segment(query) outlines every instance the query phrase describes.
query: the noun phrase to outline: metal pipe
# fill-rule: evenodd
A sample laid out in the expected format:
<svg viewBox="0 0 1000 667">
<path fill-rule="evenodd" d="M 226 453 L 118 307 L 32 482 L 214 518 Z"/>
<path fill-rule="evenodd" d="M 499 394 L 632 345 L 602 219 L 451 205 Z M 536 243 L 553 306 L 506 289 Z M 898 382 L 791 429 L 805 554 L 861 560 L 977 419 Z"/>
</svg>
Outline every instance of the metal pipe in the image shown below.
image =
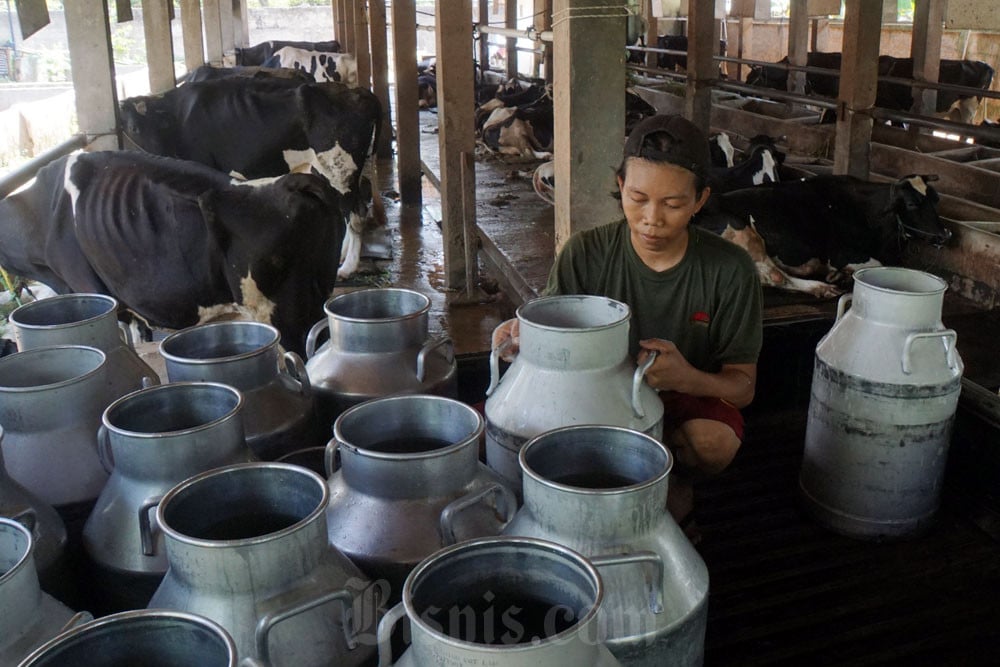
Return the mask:
<svg viewBox="0 0 1000 667">
<path fill-rule="evenodd" d="M 531 27 L 523 30 L 519 29 L 496 27 L 483 24 L 474 24 L 474 34 L 478 33 L 490 35 L 497 35 L 512 38 L 526 39 L 537 41 L 549 42 L 553 41 L 553 34 L 552 30 L 538 31 Z"/>
<path fill-rule="evenodd" d="M 5 197 L 35 177 L 37 171 L 51 162 L 79 148 L 83 148 L 92 141 L 85 134 L 77 134 L 60 144 L 35 157 L 9 173 L 0 180 L 0 199 Z"/>
</svg>

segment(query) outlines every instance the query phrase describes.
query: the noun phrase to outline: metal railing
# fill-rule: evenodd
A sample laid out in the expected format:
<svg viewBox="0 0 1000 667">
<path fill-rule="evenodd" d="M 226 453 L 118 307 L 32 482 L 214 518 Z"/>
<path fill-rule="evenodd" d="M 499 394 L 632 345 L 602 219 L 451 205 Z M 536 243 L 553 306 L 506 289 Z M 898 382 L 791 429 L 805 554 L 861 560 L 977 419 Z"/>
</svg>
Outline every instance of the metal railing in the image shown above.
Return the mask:
<svg viewBox="0 0 1000 667">
<path fill-rule="evenodd" d="M 86 135 L 77 134 L 60 144 L 32 158 L 27 162 L 16 168 L 0 179 L 0 198 L 4 198 L 35 177 L 37 171 L 53 161 L 78 149 L 86 147 L 93 140 Z"/>
</svg>

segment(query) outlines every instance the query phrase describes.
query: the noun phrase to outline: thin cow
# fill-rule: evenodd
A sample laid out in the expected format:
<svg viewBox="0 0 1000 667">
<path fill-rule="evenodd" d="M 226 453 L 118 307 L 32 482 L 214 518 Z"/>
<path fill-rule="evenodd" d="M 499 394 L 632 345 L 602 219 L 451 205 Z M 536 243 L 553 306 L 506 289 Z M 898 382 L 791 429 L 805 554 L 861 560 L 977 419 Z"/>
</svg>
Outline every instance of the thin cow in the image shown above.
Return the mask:
<svg viewBox="0 0 1000 667">
<path fill-rule="evenodd" d="M 375 140 L 382 108 L 372 92 L 335 83 L 304 83 L 281 79 L 258 79 L 236 77 L 187 84 L 159 95 L 125 99 L 120 106 L 124 134 L 141 149 L 155 154 L 196 161 L 228 173 L 233 171 L 248 179 L 277 176 L 294 171 L 313 171 L 326 179 L 342 196 L 342 219 L 348 221 L 349 231 L 342 259 L 341 276 L 348 276 L 357 269 L 362 226 L 368 214 L 368 201 L 361 193 L 360 180 L 364 164 Z"/>
<path fill-rule="evenodd" d="M 793 291 L 800 291 L 822 298 L 835 296 L 843 292 L 855 270 L 868 266 L 899 263 L 903 243 L 909 238 L 941 246 L 952 236 L 936 213 L 937 193 L 928 183 L 937 177 L 913 175 L 888 183 L 875 183 L 844 175 L 819 175 L 812 178 L 765 184 L 714 196 L 696 218 L 695 223 L 721 235 L 747 250 L 755 262 L 762 285 Z"/>
<path fill-rule="evenodd" d="M 248 47 L 236 47 L 235 52 L 235 59 L 236 65 L 261 65 L 272 56 L 278 50 L 285 47 L 292 47 L 315 51 L 339 53 L 341 49 L 340 43 L 336 40 L 316 42 L 299 41 L 271 40 Z"/>
<path fill-rule="evenodd" d="M 0 265 L 18 274 L 42 282 L 60 293 L 85 292 L 110 294 L 153 326 L 175 329 L 190 326 L 228 311 L 275 325 L 281 333 L 283 346 L 302 352 L 305 335 L 334 289 L 337 273 L 328 256 L 342 242 L 345 228 L 329 224 L 331 216 L 339 209 L 341 196 L 323 179 L 311 174 L 290 174 L 263 182 L 236 183 L 227 175 L 200 164 L 127 151 L 77 153 L 55 161 L 40 170 L 30 186 L 0 201 Z"/>
<path fill-rule="evenodd" d="M 298 48 L 289 46 L 277 50 L 272 57 L 264 62 L 264 66 L 300 70 L 310 75 L 317 81 L 341 82 L 353 87 L 358 85 L 357 59 L 350 54 L 324 52 Z"/>
</svg>

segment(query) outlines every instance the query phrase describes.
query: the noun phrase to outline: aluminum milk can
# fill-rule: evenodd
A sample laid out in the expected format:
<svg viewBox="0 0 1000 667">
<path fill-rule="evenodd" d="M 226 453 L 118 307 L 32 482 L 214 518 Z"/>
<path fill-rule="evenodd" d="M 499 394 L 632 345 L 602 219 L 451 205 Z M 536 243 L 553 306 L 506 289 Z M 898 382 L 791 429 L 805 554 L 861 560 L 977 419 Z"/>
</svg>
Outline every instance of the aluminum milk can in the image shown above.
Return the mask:
<svg viewBox="0 0 1000 667">
<path fill-rule="evenodd" d="M 429 338 L 428 329 L 429 298 L 412 290 L 396 288 L 373 288 L 347 293 L 328 300 L 323 308 L 328 317 L 313 326 L 306 340 L 307 373 L 318 396 L 322 423 L 329 424 L 346 408 L 369 399 L 402 393 L 422 393 L 457 397 L 457 370 L 452 342 L 449 337 Z M 329 329 L 329 340 L 317 349 L 317 342 L 324 329 Z"/>
<path fill-rule="evenodd" d="M 245 407 L 240 392 L 231 386 L 204 382 L 185 382 L 160 385 L 131 393 L 111 404 L 104 412 L 98 440 L 103 461 L 114 467 L 83 530 L 83 547 L 99 568 L 94 574 L 100 581 L 98 586 L 113 610 L 141 608 L 146 605 L 168 567 L 162 534 L 152 515 L 158 502 L 173 486 L 198 473 L 217 467 L 255 460 L 245 441 L 241 418 Z"/>
<path fill-rule="evenodd" d="M 90 667 L 120 667 L 126 665 L 137 665 L 163 667 L 236 667 L 238 658 L 234 642 L 222 627 L 206 618 L 181 612 L 161 610 L 136 610 L 106 616 L 74 628 L 52 639 L 32 653 L 18 667 L 65 667 L 69 665 L 86 665 Z"/>
<path fill-rule="evenodd" d="M 406 579 L 402 601 L 387 613 L 378 630 L 381 666 L 420 667 L 431 665 L 486 665 L 496 667 L 609 667 L 621 664 L 602 643 L 597 616 L 606 591 L 596 568 L 581 555 L 556 543 L 527 538 L 493 537 L 466 541 L 439 551 L 420 563 Z M 397 662 L 391 661 L 389 641 L 394 625 L 405 616 L 409 620 L 412 643 Z"/>
<path fill-rule="evenodd" d="M 33 554 L 33 542 L 30 531 L 18 522 L 8 518 L 0 517 L 0 665 L 15 665 L 37 647 L 61 632 L 64 628 L 83 617 L 90 618 L 87 614 L 75 617 L 73 611 L 40 589 Z"/>
<path fill-rule="evenodd" d="M 454 399 L 429 395 L 403 395 L 371 400 L 348 409 L 338 417 L 326 456 L 332 470 L 336 452 L 340 457 L 340 469 L 329 476 L 331 499 L 327 515 L 330 541 L 374 580 L 385 580 L 391 588 L 389 599 L 399 601 L 404 580 L 415 565 L 440 548 L 465 539 L 499 534 L 518 508 L 516 498 L 498 476 L 478 461 L 479 441 L 483 431 L 483 419 L 475 409 Z"/>
<path fill-rule="evenodd" d="M 231 385 L 242 392 L 245 404 L 242 417 L 247 443 L 261 460 L 274 460 L 290 452 L 309 446 L 321 447 L 329 436 L 328 427 L 321 429 L 315 410 L 315 399 L 302 359 L 292 351 L 281 354 L 278 329 L 264 323 L 245 321 L 231 321 L 194 326 L 171 335 L 160 342 L 160 352 L 164 359 L 168 378 L 171 382 L 188 381 L 208 381 Z"/>
<path fill-rule="evenodd" d="M 5 430 L 2 445 L 6 468 L 11 477 L 44 501 L 59 510 L 64 506 L 91 503 L 96 499 L 109 476 L 97 457 L 96 436 L 104 408 L 125 392 L 118 393 L 106 381 L 107 366 L 105 354 L 96 348 L 81 346 L 49 346 L 16 353 L 0 359 L 0 422 Z"/>
<path fill-rule="evenodd" d="M 846 294 L 838 304 L 837 322 L 817 345 L 800 482 L 807 508 L 825 525 L 840 533 L 860 538 L 901 537 L 926 527 L 939 507 L 941 487 L 954 417 L 960 393 L 963 365 L 956 348 L 956 333 L 940 322 L 946 282 L 928 273 L 896 267 L 879 267 L 856 271 L 853 298 Z"/>
<path fill-rule="evenodd" d="M 27 526 L 32 535 L 35 564 L 40 575 L 44 579 L 46 571 L 53 567 L 64 553 L 67 540 L 66 528 L 61 518 L 55 510 L 10 477 L 7 473 L 4 463 L 2 448 L 0 448 L 0 516 L 12 518 Z M 0 444 L 3 440 L 4 432 L 0 425 Z"/>
<path fill-rule="evenodd" d="M 536 299 L 521 305 L 516 311 L 520 329 L 520 351 L 501 380 L 498 363 L 500 350 L 493 350 L 491 357 L 491 380 L 485 405 L 486 422 L 486 453 L 488 465 L 520 488 L 519 450 L 526 441 L 545 431 L 578 424 L 602 424 L 627 427 L 660 438 L 662 433 L 663 406 L 655 390 L 646 384 L 643 377 L 647 366 L 636 368 L 628 353 L 630 310 L 626 304 L 599 296 L 555 296 Z"/>
<path fill-rule="evenodd" d="M 99 294 L 76 293 L 56 296 L 22 305 L 11 313 L 9 320 L 13 327 L 19 351 L 54 345 L 82 345 L 94 347 L 104 352 L 108 363 L 107 380 L 112 386 L 112 391 L 118 395 L 146 386 L 159 384 L 159 378 L 155 371 L 139 357 L 135 350 L 128 327 L 117 321 L 118 300 L 110 296 Z"/>
<path fill-rule="evenodd" d="M 551 430 L 526 443 L 520 453 L 523 481 L 524 505 L 503 534 L 540 538 L 559 543 L 587 557 L 598 566 L 606 590 L 598 621 L 606 644 L 624 666 L 657 667 L 664 665 L 701 665 L 703 658 L 710 576 L 705 563 L 665 507 L 672 458 L 665 446 L 650 436 L 621 427 L 577 426 Z M 629 554 L 628 564 L 602 565 L 602 557 Z"/>
<path fill-rule="evenodd" d="M 371 663 L 375 655 L 374 636 L 380 604 L 376 589 L 347 558 L 327 543 L 326 512 L 330 494 L 323 477 L 299 466 L 270 462 L 238 464 L 199 474 L 172 488 L 157 507 L 157 521 L 164 531 L 169 569 L 148 607 L 179 610 L 202 615 L 219 623 L 232 635 L 241 659 L 252 658 L 272 667 L 350 667 Z"/>
</svg>

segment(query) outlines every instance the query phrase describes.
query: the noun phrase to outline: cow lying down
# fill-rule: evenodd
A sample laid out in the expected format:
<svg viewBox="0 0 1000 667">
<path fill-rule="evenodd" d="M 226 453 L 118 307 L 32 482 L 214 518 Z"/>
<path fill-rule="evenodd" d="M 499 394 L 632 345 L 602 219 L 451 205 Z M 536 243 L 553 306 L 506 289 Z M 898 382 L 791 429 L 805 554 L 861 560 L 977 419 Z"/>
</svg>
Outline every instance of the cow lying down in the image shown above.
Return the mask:
<svg viewBox="0 0 1000 667">
<path fill-rule="evenodd" d="M 284 347 L 301 352 L 308 329 L 318 318 L 335 285 L 337 267 L 329 258 L 343 240 L 344 227 L 329 224 L 342 196 L 323 178 L 310 174 L 290 174 L 278 178 L 234 183 L 227 175 L 200 164 L 134 152 L 116 151 L 72 154 L 41 169 L 32 185 L 0 201 L 0 266 L 50 286 L 59 293 L 94 292 L 113 296 L 153 326 L 175 329 L 194 325 L 225 310 L 235 310 L 278 327 Z"/>
<path fill-rule="evenodd" d="M 936 176 L 908 176 L 891 183 L 875 183 L 844 175 L 820 175 L 812 178 L 764 184 L 713 196 L 694 222 L 745 248 L 755 261 L 762 284 L 787 290 L 805 292 L 821 298 L 836 296 L 848 288 L 854 271 L 862 267 L 899 263 L 903 244 L 908 238 L 941 246 L 952 236 L 936 213 L 937 193 L 929 184 Z"/>
</svg>

